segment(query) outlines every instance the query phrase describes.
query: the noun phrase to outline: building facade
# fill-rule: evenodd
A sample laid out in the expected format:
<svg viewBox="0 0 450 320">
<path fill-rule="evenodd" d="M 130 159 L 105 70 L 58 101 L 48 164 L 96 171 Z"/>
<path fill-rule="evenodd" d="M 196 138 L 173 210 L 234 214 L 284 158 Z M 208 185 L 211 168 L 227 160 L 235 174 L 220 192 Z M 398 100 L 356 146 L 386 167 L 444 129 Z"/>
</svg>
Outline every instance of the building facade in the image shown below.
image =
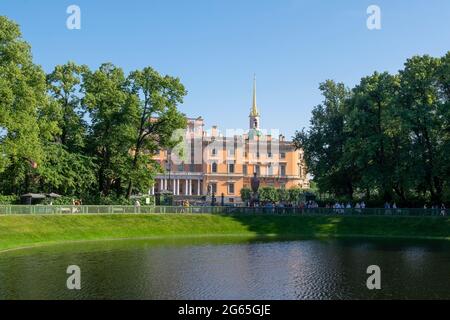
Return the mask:
<svg viewBox="0 0 450 320">
<path fill-rule="evenodd" d="M 215 125 L 209 130 L 204 129 L 204 121 L 201 117 L 194 119 L 188 119 L 188 126 L 185 131 L 179 133 L 184 140 L 175 150 L 162 150 L 154 159 L 158 161 L 165 172 L 157 176 L 155 185 L 150 192 L 152 194 L 164 191 L 170 191 L 177 200 L 187 199 L 194 202 L 210 201 L 214 194 L 219 203 L 224 199 L 225 204 L 241 204 L 240 192 L 242 188 L 250 188 L 250 181 L 255 173 L 261 181 L 260 187 L 271 186 L 278 188 L 309 188 L 309 181 L 302 150 L 296 150 L 291 142 L 285 140 L 284 136 L 276 132 L 267 133 L 260 129 L 260 114 L 258 110 L 256 99 L 256 82 L 254 82 L 253 93 L 253 101 L 249 117 L 249 129 L 245 131 L 241 130 L 227 130 L 226 134 L 222 134 Z"/>
</svg>

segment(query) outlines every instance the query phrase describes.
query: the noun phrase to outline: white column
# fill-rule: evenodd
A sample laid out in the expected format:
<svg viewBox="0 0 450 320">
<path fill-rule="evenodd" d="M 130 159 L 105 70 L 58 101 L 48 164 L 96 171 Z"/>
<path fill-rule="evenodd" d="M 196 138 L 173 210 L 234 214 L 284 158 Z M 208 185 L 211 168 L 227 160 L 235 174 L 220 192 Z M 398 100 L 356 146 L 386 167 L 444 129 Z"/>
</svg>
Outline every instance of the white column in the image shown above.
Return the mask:
<svg viewBox="0 0 450 320">
<path fill-rule="evenodd" d="M 176 195 L 179 195 L 179 179 L 176 179 L 176 183 L 175 184 L 176 188 L 175 193 L 176 191 Z"/>
<path fill-rule="evenodd" d="M 185 182 L 185 195 L 189 195 L 188 188 L 188 179 L 186 179 Z"/>
<path fill-rule="evenodd" d="M 189 195 L 192 195 L 192 180 L 189 180 Z"/>
<path fill-rule="evenodd" d="M 197 183 L 198 183 L 197 194 L 199 197 L 201 194 L 201 188 L 200 190 L 201 186 L 201 180 L 199 179 L 198 178 Z"/>
</svg>

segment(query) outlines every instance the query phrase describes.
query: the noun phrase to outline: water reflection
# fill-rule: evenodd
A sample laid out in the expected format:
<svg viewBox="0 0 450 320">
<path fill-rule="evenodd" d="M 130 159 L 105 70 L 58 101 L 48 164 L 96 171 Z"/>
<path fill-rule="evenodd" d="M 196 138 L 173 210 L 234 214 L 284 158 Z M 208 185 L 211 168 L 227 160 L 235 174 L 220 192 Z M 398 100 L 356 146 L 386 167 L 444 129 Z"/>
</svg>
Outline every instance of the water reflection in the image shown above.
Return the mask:
<svg viewBox="0 0 450 320">
<path fill-rule="evenodd" d="M 389 299 L 450 298 L 450 247 L 447 242 L 419 241 L 328 240 L 254 241 L 235 238 L 204 242 L 198 240 L 136 241 L 78 244 L 40 248 L 0 254 L 0 299 Z M 367 277 L 366 269 L 371 264 L 380 265 L 382 272 L 382 291 L 369 291 L 365 285 Z M 66 267 L 73 264 L 80 266 L 82 273 L 82 291 L 70 291 L 65 288 L 67 278 Z"/>
</svg>

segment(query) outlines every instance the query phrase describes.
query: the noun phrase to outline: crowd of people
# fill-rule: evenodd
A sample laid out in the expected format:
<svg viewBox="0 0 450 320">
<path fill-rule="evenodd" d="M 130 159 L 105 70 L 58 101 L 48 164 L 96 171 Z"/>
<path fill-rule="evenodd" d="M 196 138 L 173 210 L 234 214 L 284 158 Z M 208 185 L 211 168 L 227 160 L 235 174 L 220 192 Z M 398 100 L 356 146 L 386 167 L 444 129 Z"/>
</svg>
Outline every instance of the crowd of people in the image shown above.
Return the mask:
<svg viewBox="0 0 450 320">
<path fill-rule="evenodd" d="M 344 213 L 346 209 L 354 209 L 358 212 L 361 212 L 361 209 L 365 209 L 366 205 L 364 201 L 360 201 L 353 205 L 350 201 L 345 204 L 341 202 L 335 202 L 334 204 L 326 203 L 325 208 L 333 209 L 339 213 Z M 447 211 L 446 207 L 444 203 L 440 205 L 433 205 L 429 208 L 426 203 L 422 209 L 429 209 L 439 211 L 441 215 L 445 216 L 447 215 Z M 391 203 L 386 201 L 384 205 L 385 213 L 389 214 L 393 212 L 390 210 L 396 210 L 400 211 L 400 207 L 395 202 Z"/>
<path fill-rule="evenodd" d="M 360 209 L 365 209 L 366 207 L 366 205 L 364 201 L 362 201 L 357 203 L 356 203 L 354 207 L 352 205 L 350 202 L 347 202 L 347 204 L 337 202 L 336 201 L 334 205 L 327 203 L 325 207 L 325 208 L 342 209 L 353 209 L 351 208 Z"/>
</svg>

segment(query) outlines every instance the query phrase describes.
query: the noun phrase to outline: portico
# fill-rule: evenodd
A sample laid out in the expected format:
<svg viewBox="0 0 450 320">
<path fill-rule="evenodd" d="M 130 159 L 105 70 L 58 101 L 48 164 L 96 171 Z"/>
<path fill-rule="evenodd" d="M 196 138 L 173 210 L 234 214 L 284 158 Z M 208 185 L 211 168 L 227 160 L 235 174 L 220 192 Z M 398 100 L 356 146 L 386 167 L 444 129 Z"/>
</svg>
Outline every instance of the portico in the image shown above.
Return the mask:
<svg viewBox="0 0 450 320">
<path fill-rule="evenodd" d="M 170 191 L 176 196 L 202 196 L 203 180 L 203 174 L 201 173 L 179 172 L 175 172 L 170 174 L 157 175 L 155 186 L 150 190 L 150 194 L 155 194 L 155 192 L 163 191 Z"/>
</svg>

